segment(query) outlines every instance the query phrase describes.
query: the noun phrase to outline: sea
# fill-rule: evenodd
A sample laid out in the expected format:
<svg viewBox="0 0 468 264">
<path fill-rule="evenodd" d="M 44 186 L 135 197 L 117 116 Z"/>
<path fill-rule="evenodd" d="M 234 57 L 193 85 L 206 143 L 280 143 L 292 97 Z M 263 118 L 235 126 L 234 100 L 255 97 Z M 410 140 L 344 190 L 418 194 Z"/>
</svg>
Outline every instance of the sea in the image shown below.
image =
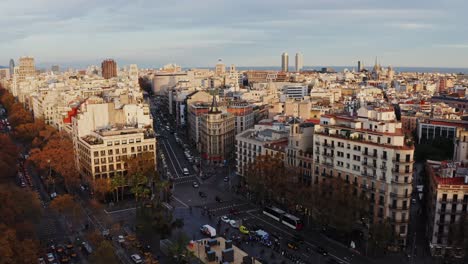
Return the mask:
<svg viewBox="0 0 468 264">
<path fill-rule="evenodd" d="M 458 68 L 436 67 L 393 67 L 394 71 L 399 72 L 406 72 L 429 73 L 453 73 L 457 74 L 459 73 L 464 74 L 468 74 L 468 68 Z M 346 69 L 351 70 L 357 70 L 357 66 L 304 66 L 302 70 L 316 70 L 320 71 L 323 68 L 331 68 L 338 72 L 342 72 Z M 282 67 L 275 67 L 267 66 L 263 67 L 259 66 L 249 67 L 244 67 L 240 66 L 236 68 L 239 70 L 280 70 Z M 366 67 L 367 70 L 372 70 L 372 68 Z"/>
<path fill-rule="evenodd" d="M 427 73 L 445 73 L 464 74 L 468 74 L 468 68 L 459 68 L 437 67 L 393 67 L 393 70 L 397 72 L 404 72 Z M 346 69 L 352 71 L 353 69 L 357 71 L 357 66 L 304 66 L 302 70 L 306 71 L 309 70 L 315 70 L 319 71 L 323 68 L 330 68 L 337 72 L 342 72 Z M 236 66 L 236 70 L 237 69 L 241 71 L 250 70 L 265 70 L 280 71 L 282 67 L 270 66 Z M 183 67 L 183 70 L 196 69 L 196 68 L 203 69 L 209 69 L 214 70 L 214 67 Z M 372 67 L 364 67 L 371 72 Z M 293 66 L 290 66 L 290 70 L 294 68 Z"/>
</svg>

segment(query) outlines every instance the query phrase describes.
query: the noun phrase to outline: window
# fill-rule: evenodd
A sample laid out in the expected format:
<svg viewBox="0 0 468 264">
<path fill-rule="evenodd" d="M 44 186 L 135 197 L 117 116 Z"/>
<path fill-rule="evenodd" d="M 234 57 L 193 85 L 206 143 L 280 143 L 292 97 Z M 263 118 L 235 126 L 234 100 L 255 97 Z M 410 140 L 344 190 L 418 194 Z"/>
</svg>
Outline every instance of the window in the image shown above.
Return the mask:
<svg viewBox="0 0 468 264">
<path fill-rule="evenodd" d="M 117 170 L 120 170 L 121 168 L 121 163 L 117 163 L 116 166 Z"/>
<path fill-rule="evenodd" d="M 95 167 L 95 172 L 98 173 L 100 172 L 100 167 L 98 166 Z"/>
<path fill-rule="evenodd" d="M 115 149 L 115 154 L 120 154 L 120 149 Z"/>
<path fill-rule="evenodd" d="M 99 156 L 99 152 L 98 151 L 94 151 L 94 156 L 97 156 L 95 157 Z"/>
<path fill-rule="evenodd" d="M 114 170 L 114 165 L 112 164 L 109 165 L 109 170 L 112 171 Z"/>
<path fill-rule="evenodd" d="M 106 158 L 101 158 L 101 162 L 102 164 L 106 164 Z"/>
<path fill-rule="evenodd" d="M 113 150 L 111 149 L 109 150 L 108 151 L 108 155 L 113 155 Z"/>
<path fill-rule="evenodd" d="M 120 156 L 116 156 L 116 161 L 118 161 L 116 162 L 121 161 L 121 157 Z"/>
<path fill-rule="evenodd" d="M 137 146 L 137 151 L 140 152 L 141 152 L 142 148 L 141 146 Z"/>
<path fill-rule="evenodd" d="M 94 161 L 95 164 L 99 164 L 99 158 L 95 158 Z"/>
<path fill-rule="evenodd" d="M 129 139 L 129 143 L 132 144 L 130 143 L 134 143 L 134 139 Z"/>
<path fill-rule="evenodd" d="M 106 154 L 105 150 L 102 150 L 100 153 L 101 156 L 105 156 Z"/>
<path fill-rule="evenodd" d="M 101 168 L 102 172 L 106 172 L 107 171 L 107 167 L 105 165 L 101 166 Z"/>
<path fill-rule="evenodd" d="M 108 159 L 109 163 L 113 162 L 113 157 L 109 157 Z"/>
<path fill-rule="evenodd" d="M 127 144 L 127 140 L 122 140 L 122 144 Z"/>
<path fill-rule="evenodd" d="M 135 147 L 131 147 L 131 151 L 132 153 L 135 152 Z"/>
<path fill-rule="evenodd" d="M 122 153 L 125 154 L 127 153 L 127 148 L 122 148 Z"/>
<path fill-rule="evenodd" d="M 137 138 L 136 141 L 138 143 L 142 142 L 141 141 L 141 138 Z"/>
<path fill-rule="evenodd" d="M 107 146 L 112 146 L 112 141 L 108 141 L 107 144 Z"/>
<path fill-rule="evenodd" d="M 147 151 L 148 149 L 147 145 L 144 145 L 143 147 L 143 151 Z"/>
<path fill-rule="evenodd" d="M 114 141 L 114 145 L 120 145 L 120 141 Z"/>
<path fill-rule="evenodd" d="M 154 149 L 154 145 L 149 145 L 149 149 L 152 150 Z"/>
</svg>

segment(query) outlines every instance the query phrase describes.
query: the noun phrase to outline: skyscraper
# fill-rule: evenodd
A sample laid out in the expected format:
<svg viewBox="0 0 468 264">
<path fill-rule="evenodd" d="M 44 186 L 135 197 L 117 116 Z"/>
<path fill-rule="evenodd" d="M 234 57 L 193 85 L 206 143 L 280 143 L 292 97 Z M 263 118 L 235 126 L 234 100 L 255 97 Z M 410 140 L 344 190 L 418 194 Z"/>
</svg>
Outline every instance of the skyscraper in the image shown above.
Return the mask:
<svg viewBox="0 0 468 264">
<path fill-rule="evenodd" d="M 288 72 L 289 61 L 289 57 L 287 53 L 285 51 L 282 55 L 282 71 L 284 72 Z"/>
<path fill-rule="evenodd" d="M 15 63 L 13 59 L 10 59 L 9 66 L 10 77 L 11 76 L 13 76 L 14 72 Z"/>
<path fill-rule="evenodd" d="M 303 66 L 303 57 L 302 53 L 298 52 L 300 53 L 296 53 L 295 58 L 295 70 L 296 72 L 300 72 L 302 70 Z"/>
<path fill-rule="evenodd" d="M 32 57 L 21 57 L 19 60 L 19 76 L 18 81 L 23 81 L 27 78 L 25 77 L 32 77 L 36 75 L 35 62 L 34 58 Z"/>
<path fill-rule="evenodd" d="M 101 65 L 102 70 L 102 74 L 103 78 L 108 79 L 115 77 L 117 77 L 117 66 L 116 62 L 112 59 L 107 59 L 103 61 Z"/>
<path fill-rule="evenodd" d="M 361 61 L 358 61 L 358 72 L 361 72 L 362 70 L 362 68 Z"/>
</svg>

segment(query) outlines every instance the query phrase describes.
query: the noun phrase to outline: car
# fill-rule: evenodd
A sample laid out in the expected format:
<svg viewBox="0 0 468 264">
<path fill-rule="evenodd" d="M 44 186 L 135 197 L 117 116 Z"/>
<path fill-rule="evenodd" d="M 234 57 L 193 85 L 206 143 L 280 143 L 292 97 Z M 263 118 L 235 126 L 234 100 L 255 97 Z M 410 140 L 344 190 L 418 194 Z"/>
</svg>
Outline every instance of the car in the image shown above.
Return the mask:
<svg viewBox="0 0 468 264">
<path fill-rule="evenodd" d="M 220 218 L 223 222 L 228 223 L 230 222 L 230 219 L 225 215 Z"/>
<path fill-rule="evenodd" d="M 287 247 L 290 249 L 294 250 L 298 250 L 299 246 L 298 248 L 298 244 L 294 243 L 296 242 L 290 241 L 287 243 Z"/>
<path fill-rule="evenodd" d="M 323 248 L 319 246 L 318 245 L 315 249 L 316 252 L 324 256 L 327 256 L 328 254 L 328 252 Z"/>
<path fill-rule="evenodd" d="M 230 220 L 229 223 L 231 227 L 235 228 L 239 228 L 239 223 L 235 220 Z"/>
<path fill-rule="evenodd" d="M 224 176 L 224 182 L 228 182 L 229 180 L 230 179 L 226 176 L 225 178 Z"/>
<path fill-rule="evenodd" d="M 189 172 L 187 168 L 183 168 L 183 174 L 184 176 L 188 176 L 189 174 Z"/>
<path fill-rule="evenodd" d="M 119 235 L 117 239 L 118 242 L 120 243 L 124 243 L 125 241 L 125 239 L 123 235 Z"/>
<path fill-rule="evenodd" d="M 249 234 L 250 232 L 246 226 L 242 225 L 239 227 L 239 229 L 240 233 L 245 234 Z"/>
<path fill-rule="evenodd" d="M 53 253 L 47 253 L 46 258 L 47 256 L 47 261 L 50 262 L 51 262 L 55 261 L 55 257 Z"/>
<path fill-rule="evenodd" d="M 38 264 L 46 264 L 45 260 L 43 259 L 45 258 L 40 257 L 42 258 L 38 258 Z"/>
<path fill-rule="evenodd" d="M 220 203 L 224 202 L 223 201 L 219 196 L 215 196 L 215 201 L 216 201 Z"/>
<path fill-rule="evenodd" d="M 144 260 L 140 257 L 141 256 L 137 254 L 133 254 L 132 253 L 131 258 L 133 261 L 133 262 L 139 264 L 137 263 L 142 263 L 143 261 Z"/>
<path fill-rule="evenodd" d="M 206 193 L 205 193 L 201 191 L 200 190 L 199 195 L 201 198 L 206 198 L 207 197 Z"/>
<path fill-rule="evenodd" d="M 412 198 L 411 201 L 412 204 L 416 204 L 416 199 L 414 198 Z"/>
<path fill-rule="evenodd" d="M 198 188 L 199 186 L 198 182 L 194 181 L 192 184 L 192 185 L 194 188 Z"/>
</svg>

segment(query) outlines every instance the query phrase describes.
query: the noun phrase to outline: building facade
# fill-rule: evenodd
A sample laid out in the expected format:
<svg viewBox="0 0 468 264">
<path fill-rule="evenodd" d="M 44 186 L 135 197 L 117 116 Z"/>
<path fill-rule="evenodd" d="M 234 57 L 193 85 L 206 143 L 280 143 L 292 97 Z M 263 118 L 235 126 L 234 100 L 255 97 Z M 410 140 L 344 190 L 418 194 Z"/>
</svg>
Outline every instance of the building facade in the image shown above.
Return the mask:
<svg viewBox="0 0 468 264">
<path fill-rule="evenodd" d="M 226 160 L 230 159 L 234 149 L 234 145 L 235 117 L 229 113 L 224 113 L 218 108 L 215 95 L 213 97 L 213 101 L 207 114 L 203 115 L 201 119 L 201 133 L 200 137 L 201 145 L 201 152 L 202 158 L 214 164 L 222 163 Z"/>
<path fill-rule="evenodd" d="M 288 72 L 289 70 L 289 58 L 288 53 L 284 52 L 283 54 L 282 52 L 281 61 L 281 66 L 282 72 Z"/>
<path fill-rule="evenodd" d="M 463 244 L 455 243 L 462 236 L 466 236 L 466 230 L 464 234 L 462 229 L 457 229 L 461 225 L 466 225 L 467 221 L 468 193 L 468 170 L 462 164 L 449 161 L 435 162 L 437 161 L 427 161 L 426 166 L 426 172 L 429 182 L 427 202 L 427 212 L 428 218 L 426 227 L 430 250 L 433 256 L 442 256 L 459 258 L 463 257 L 464 253 Z"/>
<path fill-rule="evenodd" d="M 117 63 L 112 59 L 106 59 L 101 63 L 102 77 L 105 79 L 110 79 L 116 77 L 117 77 Z"/>
<path fill-rule="evenodd" d="M 255 118 L 255 114 L 253 110 L 253 105 L 250 104 L 246 102 L 235 102 L 237 103 L 232 103 L 228 106 L 227 111 L 227 112 L 232 114 L 235 118 L 235 134 L 238 134 L 244 131 L 253 127 L 254 125 Z"/>
<path fill-rule="evenodd" d="M 303 66 L 303 57 L 302 53 L 296 53 L 295 58 L 295 70 L 296 72 L 300 72 L 302 70 Z"/>
<path fill-rule="evenodd" d="M 401 247 L 406 245 L 410 212 L 410 200 L 412 191 L 414 146 L 406 144 L 404 136 L 401 130 L 401 123 L 397 121 L 392 107 L 371 108 L 361 107 L 357 112 L 357 116 L 343 115 L 321 115 L 320 126 L 316 126 L 314 137 L 314 183 L 318 183 L 334 177 L 343 179 L 355 193 L 364 193 L 369 197 L 370 205 L 370 222 L 381 222 L 387 219 L 391 224 L 393 229 L 398 236 L 398 243 Z"/>
</svg>

